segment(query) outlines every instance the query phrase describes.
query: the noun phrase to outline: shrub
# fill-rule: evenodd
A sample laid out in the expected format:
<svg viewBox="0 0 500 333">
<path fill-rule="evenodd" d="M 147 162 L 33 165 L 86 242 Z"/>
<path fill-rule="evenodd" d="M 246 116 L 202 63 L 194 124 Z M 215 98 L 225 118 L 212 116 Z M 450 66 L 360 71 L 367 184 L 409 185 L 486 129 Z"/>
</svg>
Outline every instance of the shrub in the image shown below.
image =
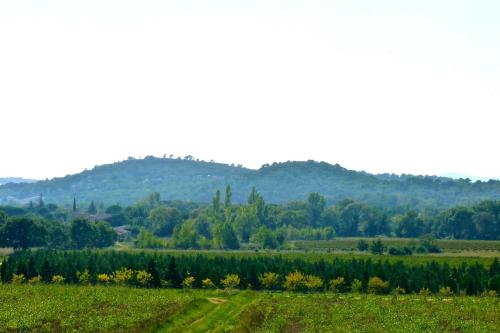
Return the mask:
<svg viewBox="0 0 500 333">
<path fill-rule="evenodd" d="M 486 290 L 488 291 L 483 291 L 481 294 L 482 297 L 497 297 L 498 295 L 496 291 L 497 290 Z"/>
<path fill-rule="evenodd" d="M 77 276 L 80 284 L 84 285 L 88 285 L 90 282 L 90 275 L 88 270 L 87 269 L 82 272 L 77 272 Z"/>
<path fill-rule="evenodd" d="M 182 286 L 187 289 L 192 289 L 195 281 L 196 280 L 195 277 L 191 276 L 187 276 L 182 282 Z"/>
<path fill-rule="evenodd" d="M 214 289 L 215 287 L 215 286 L 211 279 L 209 278 L 207 278 L 202 280 L 202 288 L 209 289 Z"/>
<path fill-rule="evenodd" d="M 354 293 L 360 293 L 362 291 L 363 287 L 363 285 L 361 281 L 355 278 L 351 284 L 351 291 Z"/>
<path fill-rule="evenodd" d="M 444 286 L 439 289 L 439 295 L 444 296 L 449 296 L 453 295 L 453 293 L 450 287 L 448 286 Z"/>
<path fill-rule="evenodd" d="M 394 294 L 399 295 L 405 294 L 406 292 L 407 291 L 403 288 L 399 286 L 397 286 L 394 290 Z"/>
<path fill-rule="evenodd" d="M 136 271 L 136 280 L 139 286 L 146 286 L 150 283 L 152 279 L 152 275 L 150 273 L 143 270 L 138 270 L 140 271 Z"/>
<path fill-rule="evenodd" d="M 313 275 L 307 275 L 305 281 L 305 287 L 309 290 L 318 290 L 322 288 L 323 286 L 323 281 L 320 277 Z"/>
<path fill-rule="evenodd" d="M 304 275 L 300 272 L 296 271 L 291 273 L 290 273 L 285 277 L 284 288 L 290 291 L 302 290 L 305 289 L 305 285 L 306 279 Z"/>
<path fill-rule="evenodd" d="M 380 239 L 376 239 L 378 240 L 373 241 L 370 246 L 370 250 L 373 254 L 377 254 L 378 255 L 383 254 L 384 250 L 385 250 L 385 246 L 381 240 Z"/>
<path fill-rule="evenodd" d="M 342 292 L 344 287 L 345 281 L 346 280 L 342 277 L 338 277 L 335 279 L 330 280 L 329 285 L 329 289 L 334 292 Z"/>
<path fill-rule="evenodd" d="M 120 270 L 114 272 L 113 275 L 113 281 L 118 284 L 126 284 L 130 282 L 133 278 L 134 274 L 132 270 L 130 269 L 125 268 L 121 268 Z"/>
<path fill-rule="evenodd" d="M 357 247 L 359 251 L 366 251 L 369 249 L 369 245 L 368 242 L 362 239 L 360 239 L 357 244 Z"/>
<path fill-rule="evenodd" d="M 28 280 L 28 283 L 31 284 L 37 284 L 41 283 L 42 279 L 43 278 L 39 275 L 35 276 Z"/>
<path fill-rule="evenodd" d="M 10 281 L 14 284 L 20 284 L 24 282 L 25 282 L 25 278 L 24 274 L 20 273 L 21 274 L 13 274 L 12 277 L 12 281 Z"/>
<path fill-rule="evenodd" d="M 54 275 L 51 280 L 53 284 L 63 284 L 65 282 L 65 278 L 63 276 L 59 275 Z"/>
<path fill-rule="evenodd" d="M 279 286 L 279 274 L 271 272 L 266 272 L 258 278 L 261 285 L 264 289 L 272 290 Z"/>
<path fill-rule="evenodd" d="M 380 278 L 375 276 L 375 277 L 370 278 L 368 282 L 368 292 L 373 294 L 377 294 L 382 293 L 387 291 L 389 287 L 389 283 L 388 281 L 384 281 Z"/>
<path fill-rule="evenodd" d="M 429 288 L 424 287 L 420 289 L 419 294 L 420 295 L 424 296 L 428 296 L 431 295 L 431 292 Z"/>
<path fill-rule="evenodd" d="M 391 255 L 412 255 L 413 253 L 412 249 L 411 248 L 406 246 L 404 247 L 394 247 L 392 246 L 388 248 L 388 253 Z"/>
<path fill-rule="evenodd" d="M 240 279 L 238 275 L 236 274 L 227 274 L 224 279 L 221 279 L 221 284 L 227 289 L 233 289 L 237 287 L 240 283 Z"/>
<path fill-rule="evenodd" d="M 111 276 L 107 274 L 98 274 L 97 277 L 97 281 L 100 283 L 106 284 L 112 280 L 112 276 Z"/>
</svg>

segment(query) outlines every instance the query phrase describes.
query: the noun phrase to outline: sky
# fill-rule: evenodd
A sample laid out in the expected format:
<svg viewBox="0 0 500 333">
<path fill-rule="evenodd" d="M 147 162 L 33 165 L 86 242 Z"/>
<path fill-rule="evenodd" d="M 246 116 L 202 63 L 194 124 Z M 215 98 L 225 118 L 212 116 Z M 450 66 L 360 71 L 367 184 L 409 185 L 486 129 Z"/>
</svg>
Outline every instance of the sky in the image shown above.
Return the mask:
<svg viewBox="0 0 500 333">
<path fill-rule="evenodd" d="M 500 0 L 346 1 L 286 1 L 268 0 L 238 1 L 182 0 L 178 1 L 126 0 L 46 1 L 0 0 L 0 177 L 15 176 L 42 179 L 76 173 L 93 166 L 125 159 L 129 156 L 193 155 L 197 158 L 258 168 L 264 163 L 311 159 L 340 164 L 346 168 L 376 173 L 453 174 L 500 179 Z"/>
</svg>

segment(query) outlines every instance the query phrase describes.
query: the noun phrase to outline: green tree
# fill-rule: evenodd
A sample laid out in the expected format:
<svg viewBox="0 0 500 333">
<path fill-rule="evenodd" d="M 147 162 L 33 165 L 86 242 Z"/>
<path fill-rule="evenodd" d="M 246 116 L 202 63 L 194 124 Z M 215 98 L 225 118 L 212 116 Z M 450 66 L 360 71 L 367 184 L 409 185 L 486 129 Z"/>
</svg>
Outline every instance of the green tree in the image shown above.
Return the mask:
<svg viewBox="0 0 500 333">
<path fill-rule="evenodd" d="M 160 206 L 151 210 L 148 217 L 149 225 L 149 229 L 153 231 L 157 236 L 166 237 L 171 236 L 174 230 L 174 228 L 182 222 L 182 215 L 180 211 L 176 208 Z"/>
<path fill-rule="evenodd" d="M 28 216 L 18 217 L 9 218 L 0 228 L 0 247 L 12 247 L 15 249 L 25 249 L 37 246 L 42 246 L 46 244 L 46 239 L 47 231 L 40 222 Z"/>
<path fill-rule="evenodd" d="M 309 226 L 315 227 L 319 224 L 320 218 L 324 210 L 326 202 L 324 197 L 316 193 L 310 193 L 307 200 L 308 222 Z"/>
<path fill-rule="evenodd" d="M 220 222 L 214 226 L 213 237 L 214 248 L 227 249 L 237 249 L 240 247 L 238 239 L 233 229 L 230 224 L 224 222 Z"/>
<path fill-rule="evenodd" d="M 383 254 L 383 253 L 385 250 L 385 246 L 381 240 L 379 239 L 377 239 L 370 244 L 370 251 L 374 254 L 378 255 Z"/>
</svg>

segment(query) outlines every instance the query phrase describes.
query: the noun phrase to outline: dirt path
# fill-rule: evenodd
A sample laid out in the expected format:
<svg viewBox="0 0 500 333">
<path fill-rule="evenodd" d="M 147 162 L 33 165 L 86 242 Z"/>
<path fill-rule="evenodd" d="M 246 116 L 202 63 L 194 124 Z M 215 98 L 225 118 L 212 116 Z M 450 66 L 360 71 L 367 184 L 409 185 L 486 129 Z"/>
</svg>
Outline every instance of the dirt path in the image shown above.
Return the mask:
<svg viewBox="0 0 500 333">
<path fill-rule="evenodd" d="M 209 332 L 213 333 L 230 331 L 235 324 L 238 318 L 242 312 L 248 305 L 256 300 L 256 296 L 253 294 L 242 292 L 240 293 L 224 295 L 219 297 L 209 297 L 197 299 L 185 309 L 172 317 L 154 332 L 159 333 L 178 332 L 187 332 L 191 333 L 200 332 Z"/>
</svg>

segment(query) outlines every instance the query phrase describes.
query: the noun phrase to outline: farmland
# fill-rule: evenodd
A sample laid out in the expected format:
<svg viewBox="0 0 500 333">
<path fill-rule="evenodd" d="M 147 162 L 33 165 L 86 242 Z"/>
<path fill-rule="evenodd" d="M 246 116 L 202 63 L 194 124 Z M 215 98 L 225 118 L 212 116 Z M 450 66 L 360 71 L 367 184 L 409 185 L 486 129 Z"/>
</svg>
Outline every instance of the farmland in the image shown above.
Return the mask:
<svg viewBox="0 0 500 333">
<path fill-rule="evenodd" d="M 467 252 L 471 255 L 485 253 L 489 253 L 493 256 L 500 252 L 500 241 L 468 240 L 457 240 L 437 239 L 436 244 L 441 250 L 447 254 L 459 255 L 462 252 Z M 313 250 L 350 251 L 356 251 L 358 242 L 361 240 L 371 242 L 374 238 L 352 237 L 340 237 L 330 240 L 313 240 L 295 241 L 291 242 L 290 247 L 296 250 Z M 387 237 L 379 238 L 385 245 L 398 247 L 409 246 L 413 246 L 418 243 L 418 239 Z"/>
<path fill-rule="evenodd" d="M 197 290 L 174 290 L 170 289 L 154 290 L 106 286 L 34 285 L 9 285 L 0 286 L 2 302 L 0 302 L 0 332 L 97 332 L 229 332 L 427 332 L 495 332 L 500 324 L 500 299 L 495 297 L 427 296 L 411 295 L 374 295 L 319 293 L 274 293 L 247 291 Z"/>
</svg>

